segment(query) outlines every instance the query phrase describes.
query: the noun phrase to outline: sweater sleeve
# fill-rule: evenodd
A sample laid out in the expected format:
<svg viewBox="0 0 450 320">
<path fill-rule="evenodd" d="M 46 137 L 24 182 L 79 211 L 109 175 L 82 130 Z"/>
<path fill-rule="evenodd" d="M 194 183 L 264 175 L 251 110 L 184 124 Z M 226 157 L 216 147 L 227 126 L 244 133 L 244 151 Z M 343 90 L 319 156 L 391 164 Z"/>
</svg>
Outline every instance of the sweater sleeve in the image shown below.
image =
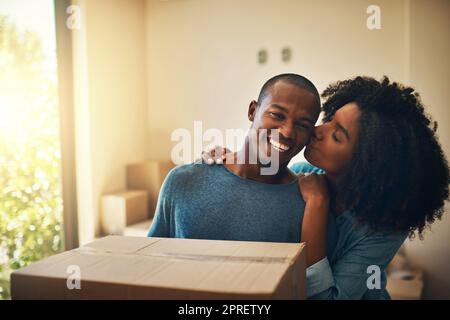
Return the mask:
<svg viewBox="0 0 450 320">
<path fill-rule="evenodd" d="M 154 214 L 154 218 L 151 226 L 148 232 L 147 237 L 171 237 L 171 224 L 173 217 L 173 202 L 172 200 L 174 195 L 173 184 L 175 177 L 174 171 L 171 171 L 166 178 L 160 190 L 157 203 L 156 210 Z"/>
<path fill-rule="evenodd" d="M 384 272 L 387 266 L 406 238 L 400 235 L 394 236 L 370 235 L 372 236 L 366 236 L 353 246 L 347 249 L 345 254 L 331 265 L 326 257 L 307 269 L 307 281 L 308 285 L 307 294 L 309 299 L 325 299 L 329 300 L 350 299 L 361 299 L 368 290 L 384 290 L 385 283 L 381 283 L 381 273 Z"/>
</svg>

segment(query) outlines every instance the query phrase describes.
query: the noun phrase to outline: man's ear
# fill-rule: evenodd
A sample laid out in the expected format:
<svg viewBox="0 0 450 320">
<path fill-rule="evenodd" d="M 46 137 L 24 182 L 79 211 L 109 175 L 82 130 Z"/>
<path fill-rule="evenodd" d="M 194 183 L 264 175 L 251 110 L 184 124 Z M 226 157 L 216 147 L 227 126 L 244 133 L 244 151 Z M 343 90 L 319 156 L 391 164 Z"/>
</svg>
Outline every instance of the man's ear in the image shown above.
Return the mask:
<svg viewBox="0 0 450 320">
<path fill-rule="evenodd" d="M 254 100 L 252 100 L 249 106 L 248 113 L 248 119 L 252 122 L 253 122 L 256 114 L 256 112 L 258 105 L 256 101 Z"/>
</svg>

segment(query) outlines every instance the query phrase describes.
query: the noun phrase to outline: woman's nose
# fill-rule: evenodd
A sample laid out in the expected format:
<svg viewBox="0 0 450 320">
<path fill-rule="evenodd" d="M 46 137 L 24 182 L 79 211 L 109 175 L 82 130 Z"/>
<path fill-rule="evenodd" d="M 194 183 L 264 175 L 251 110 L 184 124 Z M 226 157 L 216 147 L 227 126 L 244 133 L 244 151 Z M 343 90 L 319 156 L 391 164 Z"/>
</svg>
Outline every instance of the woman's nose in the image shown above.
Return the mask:
<svg viewBox="0 0 450 320">
<path fill-rule="evenodd" d="M 323 128 L 320 124 L 320 126 L 315 127 L 313 131 L 313 135 L 317 140 L 321 140 L 323 137 Z"/>
</svg>

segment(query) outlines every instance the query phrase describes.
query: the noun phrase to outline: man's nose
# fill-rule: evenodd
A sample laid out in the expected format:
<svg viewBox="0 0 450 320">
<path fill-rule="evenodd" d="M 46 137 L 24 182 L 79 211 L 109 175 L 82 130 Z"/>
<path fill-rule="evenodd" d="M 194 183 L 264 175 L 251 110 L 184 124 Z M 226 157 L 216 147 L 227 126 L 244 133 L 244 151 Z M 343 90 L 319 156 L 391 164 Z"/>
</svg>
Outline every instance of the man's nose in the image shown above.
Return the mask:
<svg viewBox="0 0 450 320">
<path fill-rule="evenodd" d="M 293 139 L 294 137 L 295 131 L 294 133 L 294 128 L 292 124 L 287 123 L 280 127 L 279 131 L 282 136 L 288 139 Z"/>
</svg>

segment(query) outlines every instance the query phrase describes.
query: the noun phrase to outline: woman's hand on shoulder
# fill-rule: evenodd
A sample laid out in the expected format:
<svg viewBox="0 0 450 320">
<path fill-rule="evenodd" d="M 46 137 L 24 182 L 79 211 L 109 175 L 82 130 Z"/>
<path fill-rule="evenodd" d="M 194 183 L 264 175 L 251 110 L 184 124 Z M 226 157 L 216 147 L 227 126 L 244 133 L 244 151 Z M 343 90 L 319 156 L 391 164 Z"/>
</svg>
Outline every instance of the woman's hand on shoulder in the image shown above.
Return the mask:
<svg viewBox="0 0 450 320">
<path fill-rule="evenodd" d="M 305 202 L 329 203 L 329 196 L 328 187 L 325 174 L 309 173 L 301 173 L 297 176 L 299 177 L 298 181 L 301 194 Z"/>
<path fill-rule="evenodd" d="M 216 164 L 220 165 L 224 163 L 226 159 L 227 154 L 231 154 L 232 152 L 228 149 L 225 147 L 215 146 L 214 148 L 208 149 L 204 151 L 202 151 L 202 158 L 203 162 L 209 165 L 213 165 Z"/>
</svg>

